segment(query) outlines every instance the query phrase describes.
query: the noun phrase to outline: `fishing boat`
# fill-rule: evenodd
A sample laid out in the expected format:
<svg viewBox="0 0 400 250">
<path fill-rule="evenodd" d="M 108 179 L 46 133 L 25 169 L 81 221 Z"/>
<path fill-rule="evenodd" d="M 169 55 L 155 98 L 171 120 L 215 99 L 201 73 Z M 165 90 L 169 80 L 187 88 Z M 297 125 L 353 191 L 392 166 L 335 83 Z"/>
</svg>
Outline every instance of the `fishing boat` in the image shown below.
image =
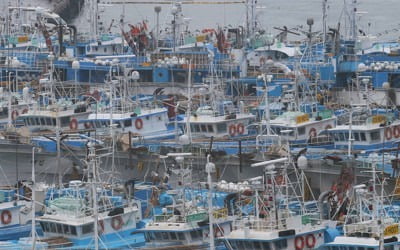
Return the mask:
<svg viewBox="0 0 400 250">
<path fill-rule="evenodd" d="M 229 193 L 218 191 L 213 191 L 211 181 L 211 173 L 215 171 L 215 164 L 208 162 L 205 169 L 208 171 L 208 189 L 198 189 L 191 187 L 190 182 L 191 177 L 190 168 L 181 164 L 179 169 L 173 169 L 171 173 L 175 173 L 179 183 L 176 189 L 170 190 L 165 192 L 162 197 L 152 196 L 153 211 L 160 210 L 159 204 L 163 206 L 158 214 L 153 213 L 153 218 L 144 221 L 146 225 L 140 230 L 145 233 L 147 242 L 145 248 L 176 247 L 180 247 L 187 246 L 193 248 L 201 248 L 208 247 L 213 248 L 215 238 L 229 234 L 231 227 L 232 217 L 228 215 L 227 200 Z M 189 156 L 189 153 L 170 153 L 168 156 L 175 157 L 177 161 L 182 163 L 184 156 Z"/>
<path fill-rule="evenodd" d="M 314 200 L 306 201 L 304 195 L 308 187 L 304 174 L 300 170 L 292 169 L 288 163 L 288 158 L 277 159 L 253 164 L 254 167 L 261 166 L 265 166 L 265 175 L 251 180 L 255 186 L 249 190 L 243 191 L 239 196 L 243 204 L 251 205 L 248 213 L 241 216 L 233 222 L 233 229 L 230 234 L 219 238 L 225 241 L 227 248 L 236 249 L 316 249 L 324 243 L 324 233 L 328 224 L 320 220 L 319 210 Z M 286 173 L 289 171 L 294 171 L 295 178 L 292 182 Z M 275 165 L 285 163 L 282 167 Z"/>
<path fill-rule="evenodd" d="M 369 181 L 354 186 L 347 197 L 343 198 L 348 200 L 344 203 L 345 209 L 340 210 L 348 212 L 344 215 L 343 235 L 338 235 L 330 242 L 322 245 L 320 249 L 366 248 L 367 249 L 400 249 L 400 244 L 399 237 L 398 208 L 391 202 L 391 198 L 385 195 L 386 178 L 380 178 L 376 166 L 378 159 L 375 159 L 374 165 L 370 172 L 372 176 Z"/>
<path fill-rule="evenodd" d="M 337 127 L 328 128 L 321 134 L 325 134 L 333 138 L 334 149 L 347 149 L 349 140 L 351 143 L 351 148 L 354 150 L 360 150 L 368 152 L 378 151 L 384 149 L 396 148 L 400 137 L 400 121 L 395 117 L 394 113 L 387 113 L 385 114 L 370 115 L 362 120 L 350 120 L 352 124 L 335 126 Z"/>
<path fill-rule="evenodd" d="M 0 195 L 1 199 L 0 208 L 0 241 L 10 240 L 14 240 L 23 237 L 27 237 L 30 235 L 32 227 L 30 222 L 32 217 L 31 213 L 32 211 L 30 202 L 24 199 L 17 198 L 15 190 L 11 189 L 0 189 Z"/>
<path fill-rule="evenodd" d="M 143 233 L 138 232 L 138 224 L 141 219 L 141 206 L 139 201 L 132 199 L 126 199 L 101 185 L 97 177 L 99 170 L 95 168 L 98 166 L 94 148 L 91 146 L 89 157 L 88 169 L 94 174 L 89 176 L 89 182 L 87 183 L 77 180 L 69 182 L 69 188 L 54 188 L 48 190 L 45 202 L 46 208 L 44 215 L 36 218 L 43 230 L 44 236 L 39 239 L 32 238 L 28 239 L 23 239 L 19 242 L 23 247 L 30 242 L 31 246 L 39 242 L 47 248 L 62 248 L 75 249 L 88 248 L 92 249 L 107 248 L 133 248 L 143 246 L 145 242 Z M 130 197 L 130 193 L 125 196 Z"/>
</svg>

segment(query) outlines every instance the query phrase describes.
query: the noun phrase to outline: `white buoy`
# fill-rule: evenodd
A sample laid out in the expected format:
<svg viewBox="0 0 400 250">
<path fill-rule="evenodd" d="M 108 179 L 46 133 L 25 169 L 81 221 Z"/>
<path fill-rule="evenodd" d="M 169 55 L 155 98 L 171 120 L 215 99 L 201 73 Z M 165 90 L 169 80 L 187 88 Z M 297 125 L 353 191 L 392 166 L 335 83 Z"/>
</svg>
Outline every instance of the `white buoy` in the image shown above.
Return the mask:
<svg viewBox="0 0 400 250">
<path fill-rule="evenodd" d="M 185 134 L 183 136 L 182 134 L 179 138 L 179 140 L 180 144 L 184 145 L 188 145 L 190 143 L 189 136 Z"/>
<path fill-rule="evenodd" d="M 301 155 L 297 160 L 297 164 L 300 169 L 306 169 L 308 165 L 308 161 L 306 157 L 303 155 Z"/>
</svg>

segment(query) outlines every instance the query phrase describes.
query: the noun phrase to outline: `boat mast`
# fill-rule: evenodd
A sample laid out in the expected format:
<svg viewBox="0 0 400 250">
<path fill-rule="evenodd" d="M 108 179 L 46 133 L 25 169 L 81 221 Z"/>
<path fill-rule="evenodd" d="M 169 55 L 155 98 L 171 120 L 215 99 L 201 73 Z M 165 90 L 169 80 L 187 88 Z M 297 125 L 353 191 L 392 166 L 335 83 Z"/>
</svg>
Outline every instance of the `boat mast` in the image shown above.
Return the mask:
<svg viewBox="0 0 400 250">
<path fill-rule="evenodd" d="M 212 182 L 211 173 L 215 171 L 215 164 L 209 161 L 211 156 L 209 153 L 207 156 L 207 161 L 206 168 L 207 176 L 208 190 L 209 188 L 208 195 L 208 204 L 209 222 L 209 226 L 210 246 L 210 250 L 215 250 L 214 233 L 213 226 L 214 222 L 212 204 Z"/>
<path fill-rule="evenodd" d="M 93 209 L 94 229 L 94 240 L 95 250 L 99 249 L 98 228 L 98 218 L 97 197 L 96 185 L 95 181 L 97 180 L 96 175 L 96 157 L 95 152 L 94 145 L 90 145 L 89 148 L 89 154 L 88 156 L 89 160 L 89 164 L 88 168 L 89 172 L 91 169 L 92 173 L 90 175 L 90 172 L 88 176 L 89 180 L 89 183 L 91 183 L 91 187 L 92 197 L 91 196 Z"/>
<path fill-rule="evenodd" d="M 112 157 L 111 168 L 111 183 L 112 185 L 114 181 L 115 163 L 115 156 L 114 152 L 115 146 L 114 132 L 113 113 L 113 104 L 116 85 L 115 87 L 114 84 L 115 83 L 112 79 L 112 71 L 114 64 L 111 64 L 109 73 L 110 85 L 110 117 L 109 121 L 110 125 L 109 126 L 110 130 L 111 142 L 111 148 L 112 154 L 111 159 Z"/>
<path fill-rule="evenodd" d="M 192 100 L 191 93 L 191 74 L 192 62 L 190 59 L 189 63 L 188 82 L 188 100 L 186 116 L 187 116 L 186 123 L 186 127 L 189 144 L 191 144 L 192 140 L 190 123 L 191 111 Z"/>
<path fill-rule="evenodd" d="M 97 0 L 93 0 L 88 4 L 90 5 L 89 10 L 91 11 L 90 14 L 90 33 L 92 37 L 91 37 L 93 41 L 97 40 L 98 36 L 98 19 L 99 15 L 98 10 L 98 2 Z"/>
<path fill-rule="evenodd" d="M 321 0 L 324 2 L 322 2 L 323 24 L 323 28 L 322 26 L 323 32 L 323 46 L 325 50 L 326 37 L 327 33 L 327 1 L 329 0 Z"/>
<path fill-rule="evenodd" d="M 255 32 L 257 24 L 256 16 L 256 12 L 257 0 L 246 0 L 246 31 L 247 38 L 249 38 L 253 36 Z"/>
<path fill-rule="evenodd" d="M 35 212 L 35 205 L 36 197 L 35 192 L 36 188 L 35 173 L 35 147 L 32 147 L 32 188 L 31 186 L 32 192 L 31 198 L 32 210 L 31 209 L 32 217 L 31 225 L 32 245 L 32 249 L 36 249 L 36 231 Z"/>
<path fill-rule="evenodd" d="M 357 5 L 357 0 L 352 0 L 351 9 L 351 20 L 350 35 L 350 39 L 354 41 L 357 39 L 357 27 L 356 23 Z"/>
</svg>

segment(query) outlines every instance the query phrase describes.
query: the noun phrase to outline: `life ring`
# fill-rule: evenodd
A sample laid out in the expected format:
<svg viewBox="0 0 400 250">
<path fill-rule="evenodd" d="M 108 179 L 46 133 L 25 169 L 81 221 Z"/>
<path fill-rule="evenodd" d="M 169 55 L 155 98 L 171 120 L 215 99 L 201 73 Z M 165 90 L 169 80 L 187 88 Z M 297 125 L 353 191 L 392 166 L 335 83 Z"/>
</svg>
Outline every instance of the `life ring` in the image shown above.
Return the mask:
<svg viewBox="0 0 400 250">
<path fill-rule="evenodd" d="M 123 220 L 121 216 L 115 216 L 117 217 L 113 217 L 111 223 L 111 225 L 114 230 L 117 230 L 121 229 L 124 223 L 123 224 Z"/>
<path fill-rule="evenodd" d="M 398 125 L 394 127 L 393 128 L 393 135 L 395 138 L 399 138 L 400 136 L 400 126 Z"/>
<path fill-rule="evenodd" d="M 236 126 L 233 124 L 232 123 L 229 127 L 229 132 L 230 136 L 235 136 L 236 132 Z"/>
<path fill-rule="evenodd" d="M 17 110 L 13 110 L 11 116 L 12 120 L 16 120 L 16 119 L 19 115 L 19 114 Z"/>
<path fill-rule="evenodd" d="M 26 114 L 28 111 L 28 109 L 26 108 L 22 110 L 22 114 Z"/>
<path fill-rule="evenodd" d="M 12 215 L 10 211 L 8 210 L 3 210 L 1 214 L 1 222 L 3 225 L 7 225 L 7 224 L 11 223 L 12 219 Z"/>
<path fill-rule="evenodd" d="M 135 120 L 135 125 L 136 129 L 140 130 L 141 128 L 142 130 L 143 125 L 143 123 L 142 119 L 139 118 Z"/>
<path fill-rule="evenodd" d="M 313 249 L 316 243 L 316 239 L 314 235 L 312 234 L 310 234 L 306 236 L 306 238 L 305 243 L 307 247 Z"/>
<path fill-rule="evenodd" d="M 386 129 L 385 127 L 385 132 L 384 132 L 386 140 L 391 140 L 392 138 L 392 131 L 391 127 L 387 127 Z"/>
<path fill-rule="evenodd" d="M 215 226 L 214 231 L 214 237 L 218 238 L 219 237 L 223 237 L 224 235 L 224 230 L 223 228 L 219 226 Z"/>
<path fill-rule="evenodd" d="M 317 136 L 317 132 L 315 128 L 311 128 L 309 132 L 309 136 L 312 138 Z"/>
<path fill-rule="evenodd" d="M 91 122 L 86 122 L 85 121 L 84 126 L 86 129 L 90 129 L 92 126 Z"/>
<path fill-rule="evenodd" d="M 237 133 L 241 135 L 244 133 L 244 125 L 241 123 L 239 123 L 236 128 Z"/>
<path fill-rule="evenodd" d="M 303 237 L 299 236 L 298 235 L 295 239 L 295 246 L 296 250 L 298 250 L 303 249 L 305 244 L 304 239 Z"/>
<path fill-rule="evenodd" d="M 325 126 L 325 130 L 331 129 L 333 127 L 329 124 Z"/>
<path fill-rule="evenodd" d="M 78 126 L 78 122 L 77 122 L 76 118 L 72 118 L 74 119 L 71 119 L 69 126 L 71 130 L 76 130 Z"/>
</svg>

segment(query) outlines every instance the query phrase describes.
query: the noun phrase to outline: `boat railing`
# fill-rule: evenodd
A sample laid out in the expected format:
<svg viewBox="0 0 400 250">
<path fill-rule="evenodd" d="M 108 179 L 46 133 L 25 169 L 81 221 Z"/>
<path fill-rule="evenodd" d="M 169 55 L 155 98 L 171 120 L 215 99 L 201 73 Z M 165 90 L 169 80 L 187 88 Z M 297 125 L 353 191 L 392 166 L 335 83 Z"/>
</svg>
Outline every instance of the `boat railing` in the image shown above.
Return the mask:
<svg viewBox="0 0 400 250">
<path fill-rule="evenodd" d="M 363 236 L 364 234 L 368 234 L 368 237 L 372 235 L 379 235 L 379 232 L 382 230 L 381 225 L 374 224 L 368 223 L 354 223 L 356 224 L 351 224 L 345 225 L 344 230 L 347 236 L 348 235 L 356 235 Z"/>
<path fill-rule="evenodd" d="M 250 228 L 248 229 L 259 231 L 264 231 L 268 230 L 269 231 L 279 229 L 285 229 L 286 227 L 286 219 L 280 219 L 277 221 L 274 219 L 269 219 L 271 220 L 265 219 L 253 219 L 249 220 L 244 219 L 240 220 L 237 220 L 233 222 L 233 226 L 234 230 L 239 229 Z"/>
<path fill-rule="evenodd" d="M 314 225 L 320 224 L 319 214 L 317 213 L 304 214 L 300 216 L 291 216 L 290 213 L 282 213 L 277 220 L 274 216 L 267 216 L 263 218 L 257 218 L 253 217 L 238 219 L 233 222 L 234 229 L 243 228 L 248 228 L 252 230 L 260 231 L 269 230 L 278 230 L 287 229 L 289 224 L 290 226 L 294 222 L 300 225 L 305 225 L 309 224 Z"/>
</svg>

